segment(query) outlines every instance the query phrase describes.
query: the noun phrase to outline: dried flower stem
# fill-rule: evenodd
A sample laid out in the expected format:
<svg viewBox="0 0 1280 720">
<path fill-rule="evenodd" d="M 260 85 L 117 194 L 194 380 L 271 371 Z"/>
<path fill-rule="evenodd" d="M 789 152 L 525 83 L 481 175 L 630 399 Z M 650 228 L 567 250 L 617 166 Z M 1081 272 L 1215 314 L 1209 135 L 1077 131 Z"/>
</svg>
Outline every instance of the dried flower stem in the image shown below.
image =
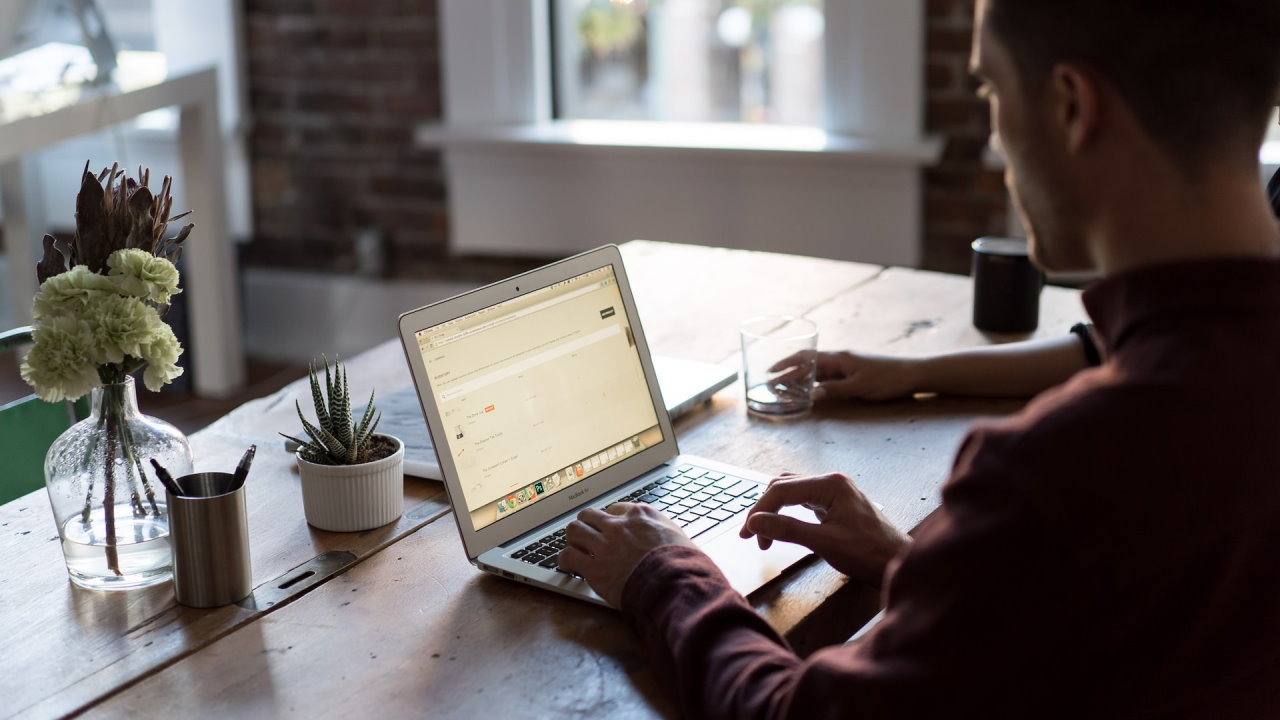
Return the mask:
<svg viewBox="0 0 1280 720">
<path fill-rule="evenodd" d="M 106 475 L 104 490 L 104 502 L 107 566 L 118 576 L 122 576 L 116 539 L 115 504 L 115 464 L 113 460 L 120 430 L 119 425 L 119 413 L 107 411 L 104 406 L 103 414 L 106 425 L 107 450 L 105 471 Z M 103 405 L 113 400 L 104 395 Z"/>
</svg>

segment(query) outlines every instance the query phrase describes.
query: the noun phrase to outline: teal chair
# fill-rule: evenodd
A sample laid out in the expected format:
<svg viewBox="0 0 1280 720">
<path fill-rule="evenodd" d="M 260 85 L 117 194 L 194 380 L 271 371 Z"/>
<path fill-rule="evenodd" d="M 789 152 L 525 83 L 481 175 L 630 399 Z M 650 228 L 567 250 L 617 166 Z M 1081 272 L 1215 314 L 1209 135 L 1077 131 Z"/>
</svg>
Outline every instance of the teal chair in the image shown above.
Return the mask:
<svg viewBox="0 0 1280 720">
<path fill-rule="evenodd" d="M 43 464 L 46 452 L 56 438 L 78 420 L 88 416 L 88 402 L 86 397 L 74 403 L 65 402 L 48 403 L 33 394 L 0 406 L 0 468 L 0 505 L 44 486 Z M 32 343 L 32 327 L 24 327 L 0 333 L 0 353 L 12 352 Z"/>
</svg>

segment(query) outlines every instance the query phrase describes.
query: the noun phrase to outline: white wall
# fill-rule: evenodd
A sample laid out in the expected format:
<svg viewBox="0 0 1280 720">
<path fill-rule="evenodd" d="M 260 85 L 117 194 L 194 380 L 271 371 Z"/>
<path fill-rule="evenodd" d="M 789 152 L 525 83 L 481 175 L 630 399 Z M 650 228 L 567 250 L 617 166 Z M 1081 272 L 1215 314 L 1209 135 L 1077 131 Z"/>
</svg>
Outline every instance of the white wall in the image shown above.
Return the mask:
<svg viewBox="0 0 1280 720">
<path fill-rule="evenodd" d="M 476 284 L 459 282 L 393 281 L 308 272 L 266 269 L 247 269 L 244 274 L 246 352 L 255 357 L 305 363 L 324 354 L 348 358 L 375 345 L 398 336 L 397 319 L 402 313 L 474 288 Z"/>
<path fill-rule="evenodd" d="M 660 156 L 623 150 L 568 154 L 561 148 L 514 148 L 507 145 L 451 151 L 447 158 L 454 246 L 467 252 L 517 255 L 568 254 L 604 244 L 640 239 L 776 251 L 908 266 L 919 261 L 920 211 L 918 200 L 919 171 L 913 164 L 799 159 L 771 160 L 765 153 L 731 157 L 700 153 Z"/>
</svg>

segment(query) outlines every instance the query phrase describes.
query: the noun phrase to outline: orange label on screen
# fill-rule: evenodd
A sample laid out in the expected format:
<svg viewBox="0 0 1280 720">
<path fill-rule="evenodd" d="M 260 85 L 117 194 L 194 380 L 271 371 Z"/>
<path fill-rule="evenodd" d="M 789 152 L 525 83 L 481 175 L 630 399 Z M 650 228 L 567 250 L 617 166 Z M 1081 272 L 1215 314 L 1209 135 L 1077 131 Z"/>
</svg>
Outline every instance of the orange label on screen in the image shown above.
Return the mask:
<svg viewBox="0 0 1280 720">
<path fill-rule="evenodd" d="M 495 406 L 493 405 L 489 405 L 484 408 L 484 412 L 489 413 L 487 412 L 492 412 L 495 408 Z"/>
</svg>

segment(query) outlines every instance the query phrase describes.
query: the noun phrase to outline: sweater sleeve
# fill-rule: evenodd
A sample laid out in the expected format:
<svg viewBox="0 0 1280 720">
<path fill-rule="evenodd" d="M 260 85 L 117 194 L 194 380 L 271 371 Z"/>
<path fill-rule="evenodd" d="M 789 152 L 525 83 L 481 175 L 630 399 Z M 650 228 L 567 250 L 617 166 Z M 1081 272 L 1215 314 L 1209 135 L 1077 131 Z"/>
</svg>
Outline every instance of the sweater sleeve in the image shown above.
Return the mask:
<svg viewBox="0 0 1280 720">
<path fill-rule="evenodd" d="M 663 683 L 676 690 L 683 716 L 714 718 L 761 718 L 782 716 L 801 662 L 772 627 L 752 609 L 705 554 L 693 548 L 672 545 L 656 548 L 646 555 L 626 583 L 622 604 L 623 614 L 640 633 Z"/>
<path fill-rule="evenodd" d="M 972 455 L 963 451 L 956 479 L 944 493 L 943 507 L 922 529 L 912 547 L 891 566 L 886 613 L 879 625 L 856 643 L 826 648 L 801 661 L 771 626 L 740 596 L 702 552 L 682 546 L 664 546 L 647 554 L 624 587 L 623 613 L 638 630 L 663 681 L 675 690 L 684 716 L 704 718 L 932 717 L 1045 717 L 1059 676 L 1053 669 L 1067 658 L 1062 651 L 1072 600 L 1068 575 L 1052 556 L 1059 550 L 1046 542 L 1015 492 L 969 465 Z"/>
</svg>

